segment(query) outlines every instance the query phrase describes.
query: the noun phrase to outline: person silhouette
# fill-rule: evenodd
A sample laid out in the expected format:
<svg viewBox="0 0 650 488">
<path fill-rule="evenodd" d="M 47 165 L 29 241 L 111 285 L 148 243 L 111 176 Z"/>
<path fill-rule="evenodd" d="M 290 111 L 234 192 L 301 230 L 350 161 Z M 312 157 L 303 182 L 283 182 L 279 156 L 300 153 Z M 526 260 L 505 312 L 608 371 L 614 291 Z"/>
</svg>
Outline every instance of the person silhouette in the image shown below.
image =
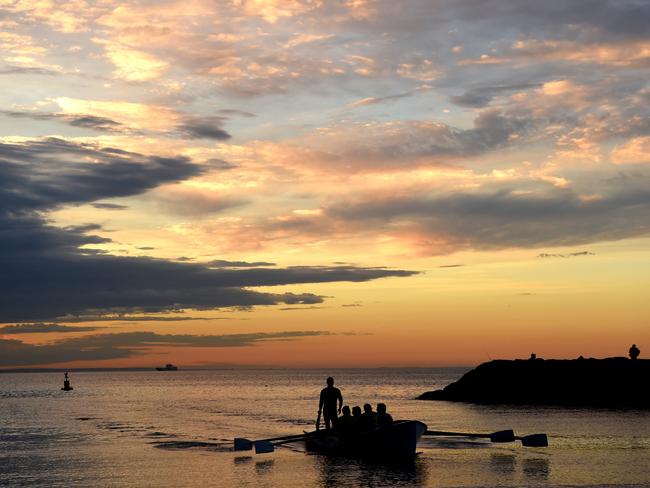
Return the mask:
<svg viewBox="0 0 650 488">
<path fill-rule="evenodd" d="M 342 395 L 339 389 L 334 387 L 334 380 L 332 377 L 328 377 L 326 381 L 327 386 L 321 390 L 319 403 L 318 416 L 319 420 L 322 412 L 324 420 L 325 429 L 330 429 L 334 427 L 337 419 L 337 413 L 339 413 L 340 415 L 343 404 L 343 400 Z M 318 419 L 317 424 L 318 429 L 320 422 Z"/>
<path fill-rule="evenodd" d="M 366 403 L 363 407 L 364 412 L 361 416 L 361 425 L 363 431 L 367 431 L 374 430 L 377 426 L 377 413 L 373 412 L 371 404 Z"/>
<path fill-rule="evenodd" d="M 360 431 L 362 426 L 362 412 L 361 407 L 355 405 L 352 409 L 352 420 L 353 430 L 356 431 Z"/>
<path fill-rule="evenodd" d="M 353 426 L 354 420 L 352 416 L 350 407 L 346 405 L 342 409 L 342 416 L 337 418 L 336 428 L 341 434 L 345 435 L 349 434 L 353 430 Z"/>
<path fill-rule="evenodd" d="M 640 351 L 637 347 L 636 344 L 634 344 L 630 347 L 629 351 L 629 355 L 631 359 L 632 360 L 636 360 L 638 357 L 640 353 Z"/>
<path fill-rule="evenodd" d="M 386 428 L 393 424 L 393 419 L 391 415 L 387 411 L 387 406 L 383 403 L 377 403 L 377 411 L 376 416 L 377 420 L 377 424 L 379 428 Z"/>
</svg>

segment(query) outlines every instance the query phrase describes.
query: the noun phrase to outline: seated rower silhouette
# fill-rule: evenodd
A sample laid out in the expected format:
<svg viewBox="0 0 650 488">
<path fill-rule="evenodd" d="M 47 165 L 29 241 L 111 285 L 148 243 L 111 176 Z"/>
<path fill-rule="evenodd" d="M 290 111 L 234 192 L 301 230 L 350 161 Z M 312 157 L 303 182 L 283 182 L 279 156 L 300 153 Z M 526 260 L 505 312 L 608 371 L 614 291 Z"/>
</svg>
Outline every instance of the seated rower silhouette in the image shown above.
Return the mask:
<svg viewBox="0 0 650 488">
<path fill-rule="evenodd" d="M 386 428 L 391 426 L 393 422 L 392 416 L 387 412 L 387 406 L 383 403 L 377 403 L 377 412 L 376 416 L 377 420 L 377 426 L 380 428 Z"/>
<path fill-rule="evenodd" d="M 337 418 L 336 427 L 337 430 L 340 434 L 345 435 L 352 433 L 354 426 L 355 421 L 351 414 L 351 410 L 349 406 L 345 405 L 342 409 L 342 416 Z"/>
<path fill-rule="evenodd" d="M 376 413 L 372 411 L 372 407 L 370 404 L 366 403 L 363 408 L 364 412 L 361 416 L 361 431 L 367 431 L 374 430 L 377 426 L 377 422 Z"/>
<path fill-rule="evenodd" d="M 343 405 L 343 399 L 340 390 L 334 387 L 334 380 L 332 377 L 328 377 L 326 381 L 327 386 L 321 390 L 319 403 L 318 418 L 319 420 L 322 412 L 323 413 L 325 428 L 328 429 L 332 429 L 336 423 L 337 417 L 337 412 L 340 413 Z M 319 421 L 317 421 L 317 428 L 319 428 Z"/>
<path fill-rule="evenodd" d="M 363 421 L 362 418 L 362 412 L 361 407 L 355 405 L 352 409 L 352 421 L 353 431 L 358 432 L 361 430 Z"/>
<path fill-rule="evenodd" d="M 630 347 L 629 351 L 629 355 L 631 359 L 632 360 L 636 360 L 638 357 L 640 353 L 640 351 L 637 347 L 636 344 L 634 344 Z"/>
</svg>

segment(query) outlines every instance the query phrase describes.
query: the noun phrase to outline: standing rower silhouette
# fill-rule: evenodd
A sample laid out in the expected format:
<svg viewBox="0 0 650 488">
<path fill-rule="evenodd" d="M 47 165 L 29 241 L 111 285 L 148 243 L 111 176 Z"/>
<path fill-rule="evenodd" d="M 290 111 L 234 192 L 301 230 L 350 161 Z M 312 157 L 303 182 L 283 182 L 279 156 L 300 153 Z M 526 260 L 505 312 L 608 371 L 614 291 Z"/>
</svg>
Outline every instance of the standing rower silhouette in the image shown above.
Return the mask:
<svg viewBox="0 0 650 488">
<path fill-rule="evenodd" d="M 317 425 L 317 429 L 319 428 L 321 413 L 322 412 L 324 419 L 325 428 L 330 429 L 334 427 L 337 417 L 337 413 L 340 414 L 343 403 L 343 399 L 340 390 L 334 387 L 334 380 L 331 376 L 326 379 L 327 387 L 322 389 L 320 395 Z"/>
</svg>

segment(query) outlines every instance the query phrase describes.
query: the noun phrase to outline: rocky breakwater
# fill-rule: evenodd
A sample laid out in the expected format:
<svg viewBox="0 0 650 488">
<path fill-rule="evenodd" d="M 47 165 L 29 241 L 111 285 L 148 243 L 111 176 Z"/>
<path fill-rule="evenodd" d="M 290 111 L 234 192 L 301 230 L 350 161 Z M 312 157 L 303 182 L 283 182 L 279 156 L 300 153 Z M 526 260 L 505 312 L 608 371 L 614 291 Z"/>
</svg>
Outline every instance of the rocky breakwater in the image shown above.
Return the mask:
<svg viewBox="0 0 650 488">
<path fill-rule="evenodd" d="M 424 393 L 418 399 L 468 402 L 484 404 L 556 405 L 563 406 L 650 409 L 650 360 L 634 360 L 616 357 L 603 359 L 549 360 L 539 359 L 517 360 L 494 360 L 480 365 L 443 389 Z"/>
</svg>

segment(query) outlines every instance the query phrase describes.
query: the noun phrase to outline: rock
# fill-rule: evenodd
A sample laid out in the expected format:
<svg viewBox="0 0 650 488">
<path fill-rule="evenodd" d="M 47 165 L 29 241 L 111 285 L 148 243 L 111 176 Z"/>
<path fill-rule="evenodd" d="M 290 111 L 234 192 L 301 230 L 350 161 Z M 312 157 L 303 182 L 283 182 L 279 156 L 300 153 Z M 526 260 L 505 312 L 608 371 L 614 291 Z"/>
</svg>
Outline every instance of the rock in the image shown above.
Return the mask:
<svg viewBox="0 0 650 488">
<path fill-rule="evenodd" d="M 522 360 L 497 360 L 484 363 L 464 375 L 460 380 L 447 386 L 443 389 L 424 393 L 417 399 L 457 401 L 485 404 L 547 405 L 650 409 L 650 360 L 632 360 L 621 357 L 601 359 L 553 360 L 534 359 Z"/>
</svg>

